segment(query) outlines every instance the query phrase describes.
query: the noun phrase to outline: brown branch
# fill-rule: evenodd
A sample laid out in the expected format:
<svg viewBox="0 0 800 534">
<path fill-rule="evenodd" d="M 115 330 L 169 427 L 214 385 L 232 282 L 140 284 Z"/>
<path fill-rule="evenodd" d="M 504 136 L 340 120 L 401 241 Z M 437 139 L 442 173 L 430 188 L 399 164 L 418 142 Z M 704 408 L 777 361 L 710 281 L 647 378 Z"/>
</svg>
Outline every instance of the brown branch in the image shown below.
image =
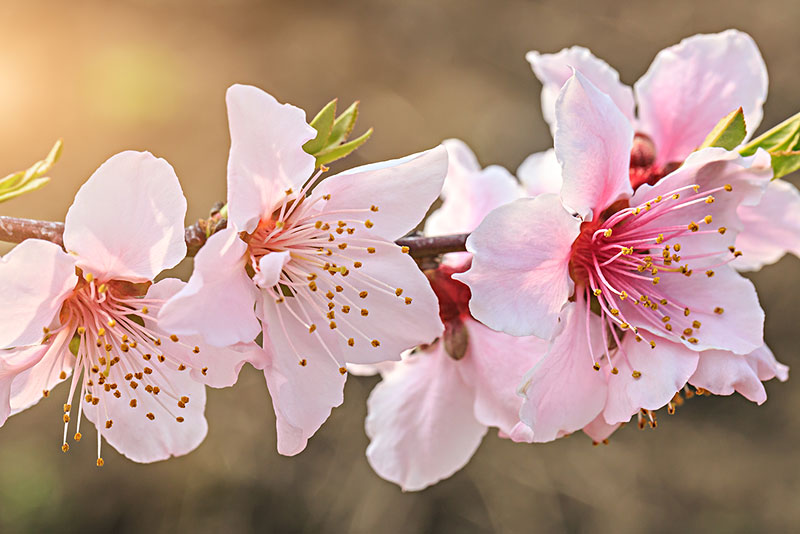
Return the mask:
<svg viewBox="0 0 800 534">
<path fill-rule="evenodd" d="M 63 238 L 64 224 L 60 222 L 55 222 L 0 216 L 0 241 L 18 243 L 30 238 L 46 240 L 63 246 Z M 450 252 L 465 251 L 465 241 L 469 234 L 459 234 L 434 237 L 410 236 L 397 240 L 397 245 L 409 247 L 411 255 L 417 258 L 431 257 Z M 207 222 L 202 220 L 185 228 L 185 238 L 187 246 L 187 256 L 194 256 L 205 243 L 207 239 L 205 229 Z M 217 231 L 225 227 L 224 221 L 218 221 L 213 228 Z"/>
</svg>

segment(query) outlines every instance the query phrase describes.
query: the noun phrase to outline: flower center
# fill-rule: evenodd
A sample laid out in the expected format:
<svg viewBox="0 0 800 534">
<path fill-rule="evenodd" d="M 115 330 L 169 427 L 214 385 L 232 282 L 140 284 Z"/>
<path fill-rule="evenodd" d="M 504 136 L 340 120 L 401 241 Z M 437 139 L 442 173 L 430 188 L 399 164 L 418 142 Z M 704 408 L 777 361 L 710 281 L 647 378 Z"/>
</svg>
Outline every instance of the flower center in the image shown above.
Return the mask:
<svg viewBox="0 0 800 534">
<path fill-rule="evenodd" d="M 157 311 L 163 300 L 144 297 L 149 285 L 113 280 L 100 283 L 89 273 L 80 278 L 73 292 L 64 303 L 59 315 L 60 326 L 52 331 L 45 329 L 44 343 L 52 342 L 50 350 L 58 351 L 60 359 L 74 359 L 74 372 L 68 397 L 64 407 L 64 435 L 61 450 L 68 451 L 67 435 L 72 407 L 71 402 L 77 389 L 85 403 L 79 402 L 77 429 L 73 439 L 81 441 L 80 427 L 82 410 L 94 410 L 94 419 L 97 425 L 103 420 L 106 429 L 111 429 L 115 422 L 109 414 L 115 409 L 121 409 L 116 404 L 127 404 L 126 409 L 135 410 L 143 405 L 153 406 L 153 402 L 180 423 L 185 422 L 180 412 L 189 401 L 189 396 L 173 388 L 164 371 L 184 371 L 195 367 L 188 355 L 199 353 L 199 346 L 187 347 L 173 334 L 163 341 L 155 327 L 147 327 L 145 321 L 152 322 L 151 311 Z M 101 433 L 98 427 L 98 467 L 104 464 L 100 453 Z M 148 411 L 140 416 L 151 421 L 156 419 L 156 413 Z M 58 377 L 63 380 L 68 376 L 63 369 Z M 165 347 L 165 341 L 179 349 Z M 201 372 L 205 375 L 208 368 L 201 368 Z M 46 398 L 50 391 L 44 390 L 43 394 Z M 141 402 L 146 397 L 152 402 Z"/>
<path fill-rule="evenodd" d="M 635 190 L 640 186 L 644 184 L 654 185 L 659 180 L 677 168 L 681 162 L 672 162 L 662 166 L 655 163 L 656 157 L 656 149 L 654 144 L 650 138 L 646 135 L 641 133 L 635 133 L 631 154 L 629 172 L 629 178 L 631 186 Z"/>
<path fill-rule="evenodd" d="M 445 350 L 450 357 L 456 360 L 460 360 L 466 355 L 467 347 L 469 342 L 468 333 L 464 324 L 464 319 L 471 318 L 469 303 L 471 293 L 468 286 L 452 278 L 453 274 L 464 272 L 470 268 L 471 260 L 458 266 L 442 265 L 435 269 L 425 272 L 439 301 L 439 314 L 445 328 L 442 338 Z"/>
<path fill-rule="evenodd" d="M 353 347 L 365 343 L 376 348 L 381 344 L 379 339 L 369 333 L 370 327 L 380 321 L 390 321 L 385 308 L 411 304 L 413 300 L 402 288 L 384 281 L 386 268 L 380 257 L 395 245 L 370 234 L 374 224 L 368 217 L 380 208 L 365 201 L 364 208 L 328 209 L 330 193 L 314 198 L 305 196 L 313 179 L 297 194 L 287 189 L 284 200 L 273 212 L 262 218 L 254 232 L 246 237 L 254 283 L 274 299 L 277 322 L 273 327 L 282 330 L 301 366 L 307 366 L 309 353 L 298 344 L 293 343 L 293 337 L 287 328 L 287 324 L 301 324 L 313 338 L 316 346 L 338 363 L 342 357 L 336 357 L 337 347 Z M 267 269 L 262 259 L 271 254 L 284 254 L 283 263 L 277 268 Z M 322 335 L 318 326 L 327 328 L 338 340 Z M 372 321 L 375 312 L 384 316 Z M 341 365 L 339 372 L 345 374 L 347 369 Z M 402 252 L 407 253 L 408 247 L 402 247 Z"/>
<path fill-rule="evenodd" d="M 704 272 L 694 276 L 714 277 L 714 267 L 726 264 L 742 254 L 732 247 L 715 250 L 699 249 L 682 256 L 682 240 L 691 236 L 689 244 L 697 236 L 726 234 L 725 226 L 712 227 L 713 220 L 710 214 L 697 221 L 685 220 L 682 210 L 712 204 L 715 200 L 714 194 L 730 192 L 732 187 L 727 185 L 702 191 L 699 185 L 690 185 L 656 197 L 640 205 L 605 211 L 598 220 L 582 224 L 579 237 L 573 242 L 570 263 L 570 273 L 576 284 L 576 291 L 584 291 L 588 303 L 593 296 L 602 320 L 605 346 L 609 346 L 609 331 L 619 354 L 621 347 L 618 332 L 630 329 L 640 342 L 645 338 L 639 327 L 668 336 L 675 336 L 691 344 L 699 343 L 701 322 L 691 317 L 692 310 L 669 291 L 674 282 L 693 275 L 692 264 L 701 264 Z M 599 360 L 592 354 L 595 369 L 600 370 Z M 718 316 L 724 311 L 720 306 L 713 310 Z M 611 359 L 606 348 L 605 359 L 609 366 Z M 654 349 L 656 341 L 647 340 Z M 642 375 L 634 370 L 634 379 Z M 610 371 L 616 375 L 617 369 L 612 366 Z"/>
</svg>

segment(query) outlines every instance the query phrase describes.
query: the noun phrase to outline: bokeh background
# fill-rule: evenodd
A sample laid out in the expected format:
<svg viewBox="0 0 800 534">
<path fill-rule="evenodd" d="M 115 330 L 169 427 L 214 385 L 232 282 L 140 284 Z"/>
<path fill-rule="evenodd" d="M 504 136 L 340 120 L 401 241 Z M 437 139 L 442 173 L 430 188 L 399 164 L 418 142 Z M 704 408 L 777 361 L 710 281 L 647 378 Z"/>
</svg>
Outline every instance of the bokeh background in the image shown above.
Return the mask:
<svg viewBox="0 0 800 534">
<path fill-rule="evenodd" d="M 0 175 L 25 167 L 44 156 L 55 139 L 63 136 L 66 147 L 48 188 L 2 205 L 2 214 L 62 221 L 77 188 L 104 159 L 122 149 L 146 149 L 167 158 L 177 170 L 189 201 L 188 221 L 204 216 L 215 201 L 224 199 L 228 138 L 223 91 L 235 81 L 255 84 L 313 113 L 333 97 L 363 101 L 358 132 L 374 125 L 376 132 L 367 145 L 346 161 L 348 165 L 400 156 L 433 146 L 446 137 L 461 137 L 473 147 L 484 164 L 500 163 L 513 171 L 529 152 L 547 148 L 551 141 L 539 109 L 539 86 L 523 57 L 527 50 L 555 51 L 572 44 L 583 44 L 614 65 L 629 84 L 645 71 L 656 51 L 694 33 L 737 27 L 754 35 L 769 66 L 771 82 L 764 123 L 771 126 L 797 110 L 800 3 L 794 0 L 637 2 L 606 0 L 492 0 L 375 0 L 359 2 L 271 2 L 251 0 L 4 1 L 0 2 Z M 490 434 L 465 470 L 425 492 L 406 494 L 376 476 L 365 461 L 364 402 L 377 378 L 350 378 L 344 401 L 299 457 L 281 458 L 275 451 L 274 418 L 262 375 L 248 367 L 235 388 L 210 391 L 207 412 L 211 430 L 203 446 L 188 456 L 152 465 L 135 465 L 106 446 L 106 467 L 97 470 L 92 443 L 75 445 L 67 456 L 60 451 L 61 401 L 53 399 L 9 420 L 0 431 L 0 532 L 434 532 L 664 532 L 676 529 L 709 532 L 787 532 L 800 528 L 800 384 L 768 383 L 769 401 L 759 408 L 738 396 L 692 399 L 674 416 L 661 415 L 659 429 L 640 431 L 630 425 L 613 436 L 610 445 L 596 447 L 582 434 L 541 446 L 515 445 Z M 766 337 L 779 359 L 800 368 L 797 333 L 800 261 L 787 258 L 753 276 L 767 312 Z M 176 271 L 185 277 L 191 266 L 185 263 Z"/>
</svg>

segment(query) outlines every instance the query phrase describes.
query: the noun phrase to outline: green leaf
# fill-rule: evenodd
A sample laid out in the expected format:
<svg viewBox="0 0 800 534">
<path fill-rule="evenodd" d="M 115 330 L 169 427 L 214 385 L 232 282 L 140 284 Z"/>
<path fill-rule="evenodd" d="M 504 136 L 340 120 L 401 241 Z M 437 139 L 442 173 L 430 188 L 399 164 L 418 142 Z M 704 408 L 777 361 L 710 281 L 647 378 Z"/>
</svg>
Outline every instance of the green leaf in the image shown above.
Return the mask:
<svg viewBox="0 0 800 534">
<path fill-rule="evenodd" d="M 77 357 L 80 346 L 80 336 L 76 333 L 70 341 L 69 345 L 69 349 L 72 354 Z"/>
<path fill-rule="evenodd" d="M 771 162 L 774 174 L 772 179 L 777 179 L 797 170 L 800 169 L 800 151 L 782 151 L 780 152 L 772 153 L 772 162 Z"/>
<path fill-rule="evenodd" d="M 349 142 L 336 146 L 330 148 L 325 151 L 318 154 L 317 155 L 316 163 L 317 167 L 327 164 L 347 156 L 366 142 L 373 133 L 373 129 L 371 127 L 365 134 Z"/>
<path fill-rule="evenodd" d="M 743 110 L 740 106 L 738 109 L 732 112 L 719 121 L 708 135 L 698 149 L 710 147 L 720 147 L 728 150 L 732 150 L 741 144 L 746 136 L 746 128 Z"/>
<path fill-rule="evenodd" d="M 352 131 L 355 125 L 358 115 L 359 101 L 356 101 L 350 106 L 340 115 L 336 119 L 333 125 L 328 141 L 328 147 L 341 144 L 345 142 Z"/>
<path fill-rule="evenodd" d="M 771 153 L 787 151 L 793 151 L 800 148 L 800 113 L 798 113 L 751 141 L 740 150 L 741 154 L 747 156 L 754 154 L 758 148 L 762 148 Z"/>
<path fill-rule="evenodd" d="M 336 108 L 338 99 L 333 99 L 321 110 L 309 124 L 317 130 L 317 136 L 303 145 L 303 149 L 309 154 L 316 155 L 329 145 L 329 139 L 336 115 Z"/>
<path fill-rule="evenodd" d="M 0 202 L 6 201 L 26 193 L 33 191 L 42 187 L 50 181 L 50 178 L 44 176 L 53 166 L 60 156 L 63 144 L 61 140 L 58 140 L 50 151 L 46 158 L 35 163 L 29 169 L 10 174 L 0 180 Z"/>
</svg>

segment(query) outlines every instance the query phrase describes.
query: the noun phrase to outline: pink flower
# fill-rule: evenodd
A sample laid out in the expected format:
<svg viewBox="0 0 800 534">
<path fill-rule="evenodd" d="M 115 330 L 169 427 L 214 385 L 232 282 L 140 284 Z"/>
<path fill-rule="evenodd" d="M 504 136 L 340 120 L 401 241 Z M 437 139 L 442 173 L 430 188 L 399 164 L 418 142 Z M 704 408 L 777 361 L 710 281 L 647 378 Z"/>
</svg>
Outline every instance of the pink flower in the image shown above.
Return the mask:
<svg viewBox="0 0 800 534">
<path fill-rule="evenodd" d="M 447 166 L 447 153 L 442 147 L 397 160 L 361 167 L 330 177 L 315 187 L 314 158 L 303 151 L 302 145 L 317 134 L 305 121 L 305 113 L 254 87 L 235 85 L 228 90 L 227 99 L 232 142 L 228 167 L 228 228 L 212 236 L 195 259 L 195 270 L 189 282 L 165 307 L 160 318 L 177 334 L 202 334 L 210 344 L 221 346 L 253 340 L 263 328 L 266 379 L 277 417 L 278 451 L 288 455 L 298 454 L 336 406 L 341 405 L 347 362 L 369 364 L 399 358 L 404 350 L 437 337 L 442 331 L 434 293 L 412 258 L 392 242 L 414 228 L 440 193 Z"/>
<path fill-rule="evenodd" d="M 631 88 L 620 82 L 618 73 L 603 61 L 593 56 L 589 50 L 576 46 L 552 54 L 528 53 L 527 58 L 543 86 L 541 98 L 544 116 L 555 133 L 555 102 L 560 89 L 572 74 L 571 67 L 576 68 L 599 89 L 609 95 L 619 109 L 631 123 L 636 133 L 630 160 L 630 181 L 634 188 L 643 183 L 653 183 L 683 162 L 700 144 L 720 119 L 741 106 L 744 111 L 748 133 L 756 132 L 762 117 L 762 107 L 766 99 L 768 82 L 766 67 L 757 47 L 750 36 L 734 29 L 717 34 L 693 36 L 660 52 L 644 76 Z M 733 266 L 740 271 L 752 271 L 777 261 L 787 252 L 800 256 L 800 194 L 794 186 L 784 181 L 774 181 L 769 185 L 761 203 L 739 207 L 739 216 L 745 224 L 735 245 L 744 255 Z M 546 192 L 557 193 L 561 186 L 560 171 L 553 149 L 530 156 L 521 166 L 517 174 L 533 195 Z"/>
<path fill-rule="evenodd" d="M 175 337 L 164 330 L 155 317 L 165 298 L 176 292 L 183 282 L 170 278 L 151 285 L 151 280 L 162 270 L 175 266 L 186 254 L 183 227 L 186 203 L 171 165 L 147 153 L 123 152 L 107 160 L 80 189 L 66 217 L 64 244 L 69 254 L 53 243 L 37 240 L 25 240 L 2 259 L 0 271 L 0 347 L 7 349 L 0 352 L 0 422 L 36 403 L 72 373 L 69 392 L 64 402 L 62 450 L 68 450 L 67 436 L 75 410 L 73 396 L 79 393 L 75 440 L 80 441 L 81 413 L 96 425 L 98 434 L 98 466 L 102 465 L 101 437 L 130 459 L 146 463 L 191 452 L 204 438 L 208 428 L 204 418 L 205 390 L 203 383 L 218 386 L 233 384 L 239 368 L 250 355 L 247 351 L 207 349 L 196 339 Z"/>
<path fill-rule="evenodd" d="M 697 363 L 712 351 L 725 351 L 744 364 L 718 367 L 702 379 L 730 393 L 756 365 L 753 360 L 767 361 L 763 346 L 763 315 L 753 286 L 729 265 L 742 254 L 733 245 L 743 224 L 737 213 L 739 207 L 757 205 L 772 175 L 768 154 L 762 151 L 748 159 L 715 147 L 690 154 L 681 167 L 651 185 L 631 186 L 628 169 L 633 137 L 632 127 L 613 101 L 577 71 L 562 88 L 556 104 L 555 153 L 564 171 L 561 196 L 546 194 L 516 201 L 491 212 L 466 242 L 475 259 L 468 273 L 454 276 L 471 287 L 471 314 L 490 327 L 516 335 L 534 335 L 553 341 L 547 355 L 529 372 L 522 389 L 527 397 L 520 416 L 532 428 L 535 441 L 548 441 L 591 424 L 601 413 L 607 426 L 627 421 L 636 411 L 662 408 L 704 366 Z M 777 363 L 771 359 L 771 374 L 781 374 Z M 599 313 L 593 313 L 588 304 L 593 297 Z"/>
<path fill-rule="evenodd" d="M 371 440 L 367 453 L 368 461 L 380 476 L 398 484 L 406 491 L 420 490 L 450 476 L 464 466 L 473 455 L 490 426 L 499 428 L 502 434 L 509 435 L 519 421 L 518 413 L 523 399 L 516 394 L 517 386 L 528 369 L 544 354 L 547 342 L 533 337 L 521 338 L 493 331 L 473 319 L 468 312 L 469 288 L 450 277 L 469 268 L 469 253 L 448 254 L 442 266 L 427 274 L 439 301 L 439 314 L 446 327 L 442 338 L 409 354 L 400 362 L 381 368 L 383 381 L 376 386 L 369 398 L 366 431 Z M 522 192 L 515 179 L 502 167 L 492 166 L 482 169 L 468 147 L 460 141 L 450 139 L 444 143 L 448 150 L 449 168 L 443 191 L 444 201 L 440 209 L 433 213 L 426 222 L 426 235 L 440 235 L 472 231 L 490 210 L 520 197 Z"/>
</svg>

